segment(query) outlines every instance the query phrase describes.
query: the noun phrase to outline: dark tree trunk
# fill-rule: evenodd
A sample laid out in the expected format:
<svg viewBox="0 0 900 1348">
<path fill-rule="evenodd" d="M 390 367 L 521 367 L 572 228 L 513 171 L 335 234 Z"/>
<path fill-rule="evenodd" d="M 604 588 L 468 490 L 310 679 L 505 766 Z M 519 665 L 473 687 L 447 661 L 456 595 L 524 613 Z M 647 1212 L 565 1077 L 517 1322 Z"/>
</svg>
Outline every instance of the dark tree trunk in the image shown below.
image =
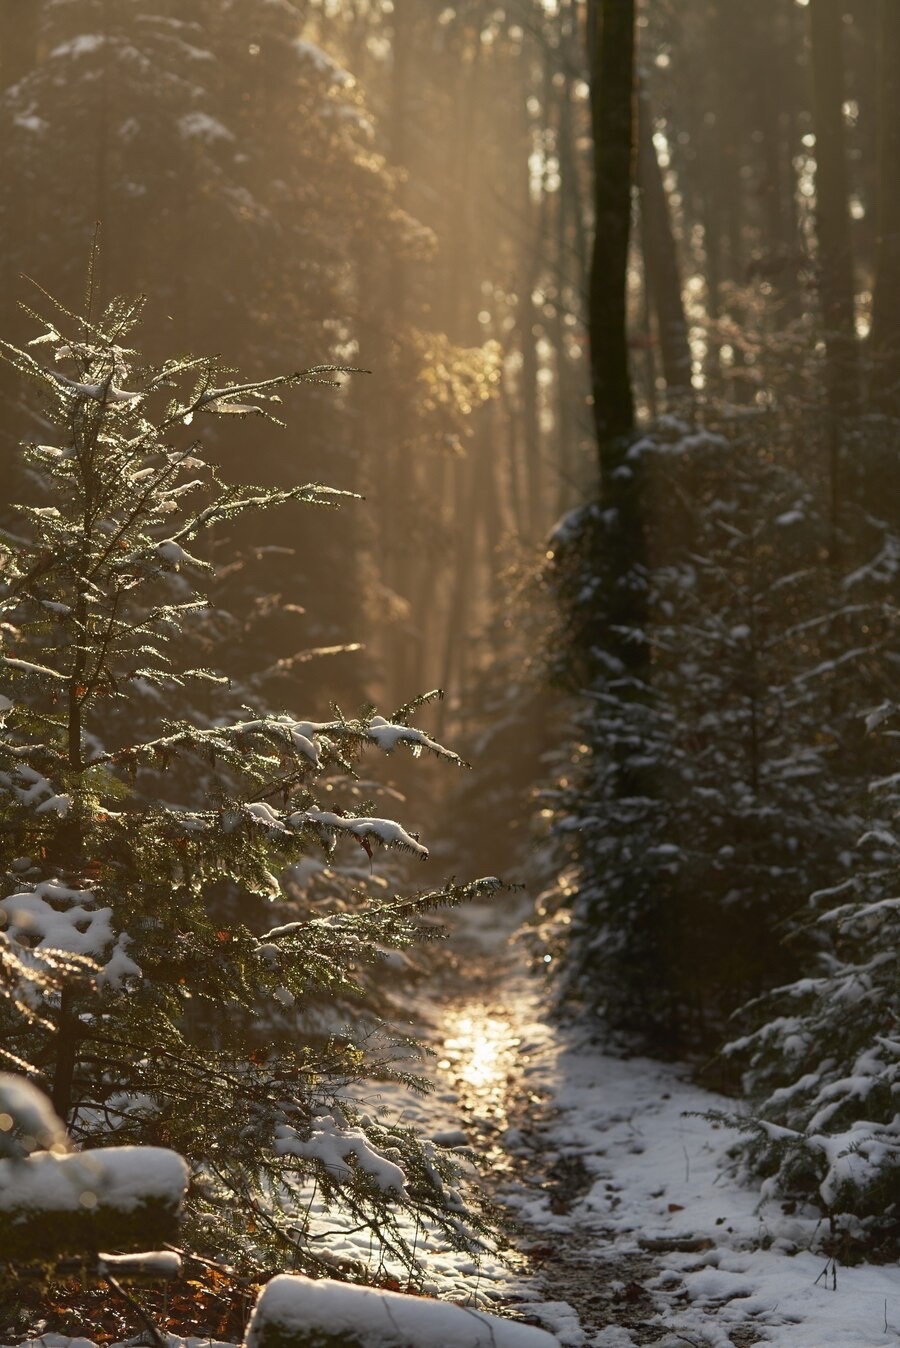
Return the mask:
<svg viewBox="0 0 900 1348">
<path fill-rule="evenodd" d="M 626 305 L 626 283 L 630 230 L 634 151 L 634 88 L 635 0 L 594 0 L 589 34 L 594 171 L 595 228 L 589 298 L 591 373 L 595 425 L 600 457 L 602 494 L 614 491 L 614 472 L 634 427 L 634 409 L 628 358 Z"/>
<path fill-rule="evenodd" d="M 810 7 L 811 21 L 813 94 L 816 141 L 816 190 L 821 304 L 826 333 L 829 403 L 832 416 L 838 420 L 852 414 L 858 405 L 858 366 L 844 121 L 844 75 L 841 45 L 843 0 L 812 0 Z"/>
<path fill-rule="evenodd" d="M 816 217 L 818 240 L 818 266 L 822 313 L 825 328 L 828 417 L 826 432 L 830 494 L 830 532 L 829 553 L 832 566 L 839 564 L 841 548 L 841 516 L 844 491 L 844 421 L 858 410 L 859 380 L 849 215 L 848 186 L 843 107 L 844 99 L 844 74 L 842 44 L 842 0 L 811 0 L 811 24 L 814 121 L 816 137 Z"/>
<path fill-rule="evenodd" d="M 73 1104 L 73 1089 L 78 1057 L 80 1021 L 75 1011 L 75 993 L 68 987 L 62 990 L 57 1021 L 57 1034 L 55 1040 L 56 1055 L 51 1085 L 50 1096 L 55 1112 L 66 1123 Z"/>
<path fill-rule="evenodd" d="M 873 391 L 883 410 L 900 417 L 900 6 L 896 0 L 880 0 L 879 21 L 878 142 L 878 189 L 876 275 L 871 343 L 873 362 Z"/>
<path fill-rule="evenodd" d="M 43 0 L 0 0 L 0 91 L 5 91 L 29 73 L 37 63 L 39 25 Z M 0 510 L 18 497 L 18 427 L 6 411 L 0 432 Z M 8 250 L 4 250 L 0 271 L 0 311 L 3 317 L 4 335 L 15 340 L 15 330 L 11 322 L 15 309 L 16 270 Z M 0 401 L 12 400 L 19 379 L 8 369 L 0 378 Z M 20 214 L 35 207 L 30 203 L 18 203 Z"/>
<path fill-rule="evenodd" d="M 691 391 L 691 356 L 682 294 L 680 268 L 670 214 L 669 204 L 662 173 L 653 139 L 653 121 L 648 92 L 642 88 L 638 102 L 638 179 L 640 191 L 642 248 L 648 288 L 656 313 L 664 378 L 670 392 L 683 395 Z"/>
<path fill-rule="evenodd" d="M 594 165 L 595 234 L 589 300 L 589 332 L 594 421 L 599 456 L 600 500 L 611 523 L 605 531 L 602 562 L 609 578 L 605 645 L 616 645 L 616 653 L 627 668 L 642 666 L 645 658 L 643 643 L 621 638 L 622 631 L 642 625 L 643 609 L 639 591 L 631 582 L 635 568 L 644 564 L 645 547 L 639 462 L 627 462 L 635 426 L 628 353 L 626 289 L 634 166 L 634 108 L 635 0 L 596 0 L 589 34 Z"/>
<path fill-rule="evenodd" d="M 711 0 L 709 19 L 713 57 L 712 75 L 714 94 L 714 159 L 712 168 L 717 180 L 711 184 L 717 203 L 722 281 L 743 281 L 745 272 L 742 223 L 746 215 L 746 193 L 741 171 L 744 148 L 742 134 L 747 116 L 742 64 L 744 54 L 742 47 L 744 13 L 741 5 L 733 5 L 733 0 Z"/>
</svg>

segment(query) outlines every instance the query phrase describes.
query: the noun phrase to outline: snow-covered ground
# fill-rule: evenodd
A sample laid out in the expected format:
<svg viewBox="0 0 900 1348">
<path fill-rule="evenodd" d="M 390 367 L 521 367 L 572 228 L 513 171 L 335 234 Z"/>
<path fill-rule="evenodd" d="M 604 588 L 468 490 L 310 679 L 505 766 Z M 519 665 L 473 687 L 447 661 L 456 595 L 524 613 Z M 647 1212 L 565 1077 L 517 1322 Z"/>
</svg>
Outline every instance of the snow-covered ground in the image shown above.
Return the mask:
<svg viewBox="0 0 900 1348">
<path fill-rule="evenodd" d="M 529 974 L 511 936 L 511 915 L 484 908 L 462 914 L 456 945 L 462 981 L 434 987 L 420 1009 L 436 1052 L 425 1071 L 436 1084 L 433 1093 L 423 1099 L 386 1085 L 370 1103 L 448 1146 L 472 1147 L 484 1159 L 492 1191 L 516 1219 L 518 1253 L 508 1263 L 490 1251 L 479 1263 L 420 1231 L 415 1233 L 427 1294 L 482 1310 L 508 1314 L 550 1331 L 565 1348 L 634 1348 L 647 1343 L 669 1348 L 740 1348 L 762 1342 L 785 1348 L 893 1348 L 900 1346 L 900 1276 L 893 1267 L 835 1267 L 813 1250 L 819 1233 L 811 1219 L 786 1216 L 775 1206 L 759 1211 L 757 1194 L 735 1182 L 727 1160 L 732 1134 L 698 1116 L 728 1103 L 691 1083 L 687 1070 L 647 1060 L 610 1057 L 582 1031 L 555 1025 L 547 1014 L 545 990 Z M 334 1257 L 378 1262 L 371 1240 L 316 1205 Z M 50 1334 L 32 1348 L 86 1348 L 85 1343 Z"/>
<path fill-rule="evenodd" d="M 617 1348 L 646 1343 L 717 1348 L 767 1341 L 781 1348 L 879 1348 L 900 1343 L 900 1276 L 894 1267 L 836 1267 L 811 1251 L 819 1233 L 813 1220 L 786 1216 L 775 1204 L 759 1211 L 758 1196 L 731 1177 L 727 1152 L 734 1135 L 696 1115 L 729 1103 L 691 1083 L 686 1070 L 643 1059 L 623 1059 L 607 1055 L 583 1033 L 552 1026 L 542 1010 L 541 989 L 511 962 L 495 959 L 496 983 L 482 998 L 452 1010 L 442 1063 L 458 1084 L 473 1086 L 467 1126 L 502 1160 L 505 1152 L 514 1164 L 497 1191 L 526 1227 L 525 1245 L 545 1264 L 545 1282 L 513 1277 L 504 1290 L 565 1344 Z M 519 1103 L 504 1104 L 510 1090 Z"/>
</svg>

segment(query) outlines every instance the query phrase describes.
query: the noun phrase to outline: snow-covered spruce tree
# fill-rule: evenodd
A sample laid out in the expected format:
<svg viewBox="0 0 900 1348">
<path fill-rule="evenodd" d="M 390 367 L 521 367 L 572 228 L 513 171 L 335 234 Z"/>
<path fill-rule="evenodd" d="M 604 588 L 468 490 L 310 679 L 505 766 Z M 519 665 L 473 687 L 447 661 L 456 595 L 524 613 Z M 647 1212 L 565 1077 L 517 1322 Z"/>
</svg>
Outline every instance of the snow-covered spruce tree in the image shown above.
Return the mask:
<svg viewBox="0 0 900 1348">
<path fill-rule="evenodd" d="M 183 1154 L 193 1169 L 187 1240 L 233 1257 L 314 1269 L 329 1259 L 309 1231 L 312 1190 L 377 1236 L 377 1249 L 408 1265 L 414 1262 L 403 1214 L 436 1226 L 452 1244 L 472 1248 L 488 1226 L 477 1199 L 465 1204 L 453 1160 L 406 1129 L 362 1114 L 353 1089 L 372 1074 L 390 1076 L 389 1054 L 381 1041 L 370 1052 L 351 1035 L 309 1042 L 302 1036 L 302 1008 L 313 996 L 345 994 L 355 985 L 355 969 L 417 939 L 423 912 L 497 887 L 492 880 L 252 932 L 241 919 L 239 896 L 280 896 L 278 874 L 315 849 L 396 847 L 424 856 L 425 848 L 398 823 L 319 801 L 318 784 L 352 772 L 352 761 L 364 748 L 428 750 L 453 762 L 456 756 L 408 724 L 408 715 L 306 722 L 289 713 L 225 712 L 202 723 L 161 719 L 153 733 L 140 733 L 147 702 L 132 726 L 125 715 L 137 689 L 152 686 L 174 700 L 191 680 L 220 686 L 211 670 L 180 666 L 178 637 L 206 602 L 197 586 L 205 566 L 189 551 L 207 528 L 247 512 L 295 502 L 333 506 L 340 494 L 315 484 L 281 490 L 225 484 L 204 458 L 195 430 L 209 416 L 268 418 L 283 389 L 330 376 L 326 367 L 255 382 L 234 380 L 214 359 L 184 357 L 146 368 L 127 343 L 143 305 L 117 299 L 94 321 L 57 306 L 30 350 L 5 345 L 6 357 L 42 394 L 47 443 L 29 445 L 26 458 L 46 489 L 41 505 L 22 508 L 16 530 L 0 538 L 0 675 L 5 719 L 0 747 L 0 864 L 4 942 L 25 967 L 55 951 L 97 960 L 99 999 L 66 978 L 60 993 L 44 988 L 38 1023 L 3 1017 L 3 1055 L 33 1064 L 74 1137 L 86 1147 L 118 1141 L 162 1143 Z M 298 1009 L 298 1033 L 261 1044 L 251 1028 L 274 1005 Z M 176 763 L 195 765 L 196 799 L 174 804 L 158 771 Z M 239 898 L 222 918 L 222 891 Z M 172 774 L 177 800 L 187 778 Z"/>
<path fill-rule="evenodd" d="M 557 532 L 555 570 L 568 607 L 570 635 L 583 659 L 569 683 L 587 689 L 574 739 L 545 798 L 562 845 L 563 881 L 542 901 L 550 956 L 560 956 L 565 993 L 586 1001 L 611 1026 L 670 1051 L 714 1043 L 736 1005 L 800 970 L 806 938 L 786 946 L 783 939 L 801 896 L 849 868 L 859 828 L 847 766 L 852 754 L 841 699 L 874 669 L 878 604 L 870 596 L 842 591 L 832 600 L 830 571 L 821 563 L 828 531 L 821 504 L 796 463 L 771 456 L 768 427 L 757 418 L 716 433 L 665 420 L 630 452 L 644 456 L 652 527 L 649 571 L 633 583 L 647 585 L 649 622 L 634 639 L 648 642 L 651 654 L 642 686 L 609 655 L 604 635 L 605 578 L 595 559 L 604 547 L 583 541 L 604 528 L 597 509 L 582 511 Z M 845 652 L 833 659 L 836 627 Z"/>
<path fill-rule="evenodd" d="M 900 1243 L 900 1051 L 900 898 L 896 897 L 900 862 L 900 778 L 896 774 L 873 784 L 878 813 L 862 842 L 866 862 L 852 876 L 811 897 L 806 917 L 826 947 L 807 975 L 744 1007 L 738 1018 L 753 1028 L 727 1045 L 723 1052 L 745 1066 L 744 1083 L 751 1111 L 750 1119 L 727 1119 L 748 1132 L 739 1150 L 748 1171 L 763 1178 L 762 1197 L 790 1202 L 829 1220 L 822 1233 L 829 1251 L 845 1259 L 862 1246 L 893 1258 Z M 896 710 L 886 703 L 868 718 L 872 726 Z"/>
</svg>

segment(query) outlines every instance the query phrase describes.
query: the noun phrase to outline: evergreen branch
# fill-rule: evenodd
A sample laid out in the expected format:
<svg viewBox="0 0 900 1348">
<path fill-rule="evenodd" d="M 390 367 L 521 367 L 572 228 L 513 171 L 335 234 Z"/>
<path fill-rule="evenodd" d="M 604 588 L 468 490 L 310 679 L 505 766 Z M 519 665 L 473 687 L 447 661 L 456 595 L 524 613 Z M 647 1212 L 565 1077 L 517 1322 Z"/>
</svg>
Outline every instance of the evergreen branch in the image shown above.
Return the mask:
<svg viewBox="0 0 900 1348">
<path fill-rule="evenodd" d="M 156 478 L 152 479 L 134 505 L 130 513 L 111 537 L 97 561 L 88 574 L 88 579 L 93 579 L 127 532 L 146 511 L 147 505 L 154 494 L 170 475 L 177 472 L 182 460 L 191 454 L 190 448 L 181 452 L 180 458 L 175 462 L 168 461 L 160 470 Z"/>
<path fill-rule="evenodd" d="M 59 671 L 43 665 L 13 657 L 0 656 L 0 663 L 17 670 L 26 673 L 49 677 L 62 681 L 67 681 L 69 676 Z"/>
<path fill-rule="evenodd" d="M 336 504 L 339 498 L 352 499 L 362 499 L 358 493 L 323 486 L 319 484 L 308 484 L 284 491 L 259 489 L 255 495 L 240 495 L 254 488 L 230 488 L 225 499 L 207 506 L 171 536 L 171 541 L 177 544 L 192 539 L 201 530 L 221 521 L 253 509 L 264 509 L 294 501 L 324 505 Z"/>
</svg>

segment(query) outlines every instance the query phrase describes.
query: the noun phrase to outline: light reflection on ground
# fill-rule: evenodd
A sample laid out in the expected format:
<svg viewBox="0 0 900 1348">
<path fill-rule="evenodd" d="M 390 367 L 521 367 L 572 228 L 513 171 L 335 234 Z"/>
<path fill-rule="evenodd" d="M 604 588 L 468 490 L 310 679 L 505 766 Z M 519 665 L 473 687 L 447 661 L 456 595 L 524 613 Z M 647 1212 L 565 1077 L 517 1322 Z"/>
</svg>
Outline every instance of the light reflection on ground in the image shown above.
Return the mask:
<svg viewBox="0 0 900 1348">
<path fill-rule="evenodd" d="M 487 1008 L 476 1003 L 469 1003 L 457 1009 L 451 1009 L 446 1016 L 444 1042 L 445 1057 L 439 1065 L 450 1071 L 455 1080 L 479 1101 L 502 1111 L 508 1082 L 515 1065 L 515 1050 L 520 1041 L 512 1032 L 509 1019 L 491 1013 Z"/>
</svg>

